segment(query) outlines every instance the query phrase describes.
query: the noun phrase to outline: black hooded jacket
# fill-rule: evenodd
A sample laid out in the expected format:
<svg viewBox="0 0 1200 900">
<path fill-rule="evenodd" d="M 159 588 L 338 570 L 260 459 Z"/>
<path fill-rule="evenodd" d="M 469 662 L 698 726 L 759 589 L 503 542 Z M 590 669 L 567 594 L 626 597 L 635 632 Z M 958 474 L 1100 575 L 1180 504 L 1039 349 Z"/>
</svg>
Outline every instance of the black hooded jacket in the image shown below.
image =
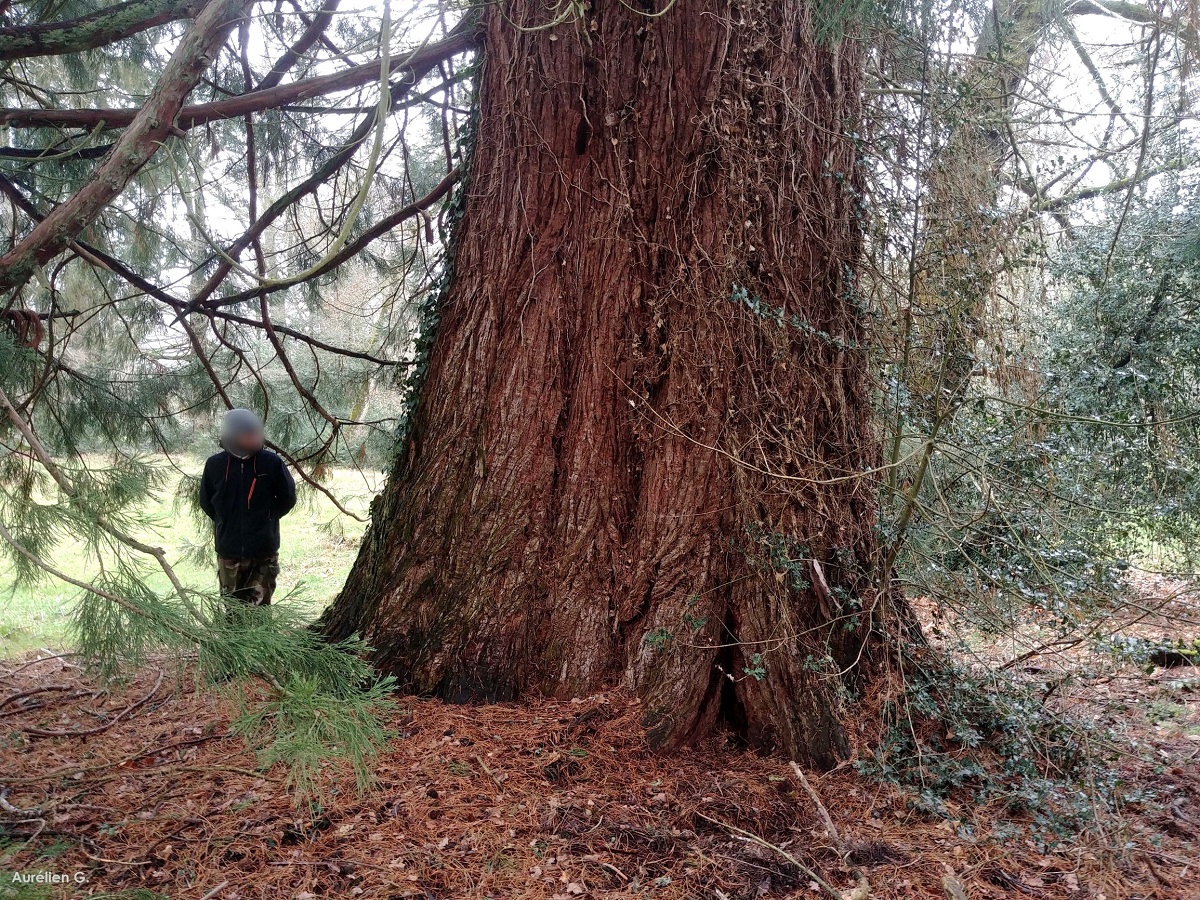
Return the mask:
<svg viewBox="0 0 1200 900">
<path fill-rule="evenodd" d="M 279 519 L 290 511 L 296 503 L 295 483 L 283 459 L 269 450 L 263 449 L 244 459 L 225 451 L 213 455 L 206 461 L 200 488 L 200 505 L 214 523 L 216 553 L 222 558 L 255 558 L 269 556 L 277 552 L 280 545 Z"/>
</svg>

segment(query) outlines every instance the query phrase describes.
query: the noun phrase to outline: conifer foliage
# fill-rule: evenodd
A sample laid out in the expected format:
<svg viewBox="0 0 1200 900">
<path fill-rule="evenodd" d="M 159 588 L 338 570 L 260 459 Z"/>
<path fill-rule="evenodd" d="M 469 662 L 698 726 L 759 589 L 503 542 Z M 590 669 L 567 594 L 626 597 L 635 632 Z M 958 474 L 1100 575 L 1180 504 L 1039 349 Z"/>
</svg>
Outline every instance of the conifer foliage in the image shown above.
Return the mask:
<svg viewBox="0 0 1200 900">
<path fill-rule="evenodd" d="M 452 3 L 342 9 L 339 0 L 274 6 L 237 0 L 50 2 L 6 4 L 0 15 L 0 117 L 7 138 L 0 150 L 0 217 L 7 238 L 0 257 L 0 552 L 18 583 L 58 579 L 79 593 L 72 628 L 78 651 L 110 677 L 165 651 L 186 662 L 204 683 L 251 684 L 242 728 L 271 761 L 287 761 L 299 788 L 313 789 L 318 763 L 331 753 L 350 753 L 365 784 L 371 754 L 383 736 L 377 713 L 390 703 L 389 682 L 371 671 L 356 639 L 330 643 L 313 633 L 287 601 L 267 609 L 228 612 L 209 583 L 189 583 L 157 541 L 142 500 L 187 466 L 187 454 L 210 452 L 213 421 L 226 408 L 244 404 L 265 413 L 270 437 L 310 494 L 322 492 L 341 505 L 324 480 L 331 463 L 370 464 L 391 447 L 391 408 L 406 375 L 417 322 L 414 301 L 439 269 L 446 203 L 459 179 L 458 134 L 470 105 L 472 25 Z M 68 544 L 87 569 L 67 568 L 59 559 Z M 185 477 L 181 491 L 190 501 L 196 482 Z"/>
</svg>

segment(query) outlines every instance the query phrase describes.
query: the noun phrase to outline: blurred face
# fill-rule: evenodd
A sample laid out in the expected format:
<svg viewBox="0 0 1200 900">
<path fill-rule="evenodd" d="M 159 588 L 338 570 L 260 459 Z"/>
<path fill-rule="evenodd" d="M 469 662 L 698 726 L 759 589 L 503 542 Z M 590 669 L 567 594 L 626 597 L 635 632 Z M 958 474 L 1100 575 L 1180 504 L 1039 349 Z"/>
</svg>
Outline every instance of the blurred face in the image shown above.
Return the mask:
<svg viewBox="0 0 1200 900">
<path fill-rule="evenodd" d="M 264 435 L 261 429 L 245 432 L 237 440 L 239 449 L 248 454 L 252 454 L 263 448 L 264 442 Z"/>
</svg>

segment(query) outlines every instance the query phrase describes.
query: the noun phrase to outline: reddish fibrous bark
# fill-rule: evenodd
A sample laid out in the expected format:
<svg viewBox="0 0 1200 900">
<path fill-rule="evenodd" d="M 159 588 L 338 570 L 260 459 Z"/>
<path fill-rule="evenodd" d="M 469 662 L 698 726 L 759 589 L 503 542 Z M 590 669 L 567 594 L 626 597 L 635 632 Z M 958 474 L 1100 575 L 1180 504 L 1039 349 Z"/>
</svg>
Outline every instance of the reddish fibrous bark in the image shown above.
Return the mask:
<svg viewBox="0 0 1200 900">
<path fill-rule="evenodd" d="M 596 0 L 585 17 L 550 32 L 534 30 L 542 2 L 517 0 L 485 8 L 478 130 L 449 286 L 411 426 L 348 581 L 322 622 L 330 637 L 362 633 L 379 664 L 407 689 L 460 701 L 579 695 L 617 684 L 642 697 L 650 742 L 664 748 L 696 740 L 724 723 L 756 745 L 827 767 L 846 755 L 845 694 L 876 667 L 885 643 L 875 639 L 889 593 L 876 590 L 875 487 L 867 472 L 877 460 L 852 270 L 860 255 L 854 138 L 863 61 L 856 45 L 816 46 L 808 8 L 795 0 L 691 0 L 652 20 L 620 0 Z"/>
</svg>

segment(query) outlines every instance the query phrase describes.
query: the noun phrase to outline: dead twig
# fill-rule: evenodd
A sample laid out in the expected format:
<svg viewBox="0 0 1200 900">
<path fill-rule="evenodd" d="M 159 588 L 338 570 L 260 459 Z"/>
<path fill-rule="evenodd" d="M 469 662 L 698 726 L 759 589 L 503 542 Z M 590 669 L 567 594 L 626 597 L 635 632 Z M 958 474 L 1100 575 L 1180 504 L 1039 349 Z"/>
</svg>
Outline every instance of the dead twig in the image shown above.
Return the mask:
<svg viewBox="0 0 1200 900">
<path fill-rule="evenodd" d="M 0 711 L 0 718 L 6 718 L 30 712 L 46 707 L 49 704 L 38 701 L 27 705 L 22 705 L 12 709 Z M 97 692 L 85 690 L 79 690 L 60 699 L 64 702 L 86 697 L 91 698 L 96 696 Z"/>
<path fill-rule="evenodd" d="M 22 816 L 28 819 L 33 819 L 42 815 L 44 811 L 41 807 L 26 809 L 21 808 L 11 804 L 7 799 L 8 791 L 7 787 L 0 791 L 0 809 L 12 814 Z"/>
<path fill-rule="evenodd" d="M 69 776 L 81 779 L 84 774 L 116 768 L 121 768 L 139 759 L 160 754 L 164 751 L 196 745 L 204 742 L 232 737 L 230 733 L 222 732 L 160 746 L 138 752 L 115 761 L 87 767 L 69 766 L 47 771 L 34 776 L 29 776 L 7 780 L 9 784 L 31 783 L 48 780 L 58 776 Z M 127 770 L 125 774 L 150 773 L 164 771 L 164 767 L 147 767 L 133 770 Z"/>
<path fill-rule="evenodd" d="M 20 818 L 4 824 L 9 826 L 28 825 L 37 822 L 37 827 L 33 834 L 25 838 L 26 843 L 32 841 L 38 837 L 47 826 L 47 821 L 44 816 L 45 812 L 43 806 L 27 809 L 20 808 L 10 803 L 7 799 L 8 790 L 7 787 L 0 791 L 0 809 Z"/>
<path fill-rule="evenodd" d="M 728 830 L 741 838 L 773 851 L 792 864 L 836 900 L 866 900 L 869 896 L 869 887 L 865 878 L 860 880 L 859 885 L 849 893 L 843 893 L 832 886 L 813 870 L 782 848 L 750 832 L 728 823 L 710 817 L 696 810 L 695 815 Z"/>
<path fill-rule="evenodd" d="M 846 847 L 827 809 L 797 763 L 793 760 L 790 765 L 793 772 L 800 784 L 815 806 L 827 833 L 839 854 L 845 858 L 847 854 Z"/>
<path fill-rule="evenodd" d="M 120 712 L 104 724 L 89 729 L 75 730 L 52 730 L 33 727 L 27 727 L 21 730 L 30 735 L 37 737 L 75 737 L 91 735 L 103 732 L 110 728 L 140 708 L 152 699 L 157 693 L 162 684 L 164 676 L 163 670 L 159 670 L 157 680 L 149 693 Z"/>
<path fill-rule="evenodd" d="M 204 895 L 200 900 L 211 900 L 220 894 L 229 884 L 229 880 L 225 879 Z"/>
<path fill-rule="evenodd" d="M 53 653 L 44 647 L 39 652 L 49 654 L 26 662 L 10 672 L 0 674 L 0 678 L 11 678 L 32 667 L 40 663 L 55 659 L 64 659 L 80 655 L 76 652 Z M 81 667 L 67 663 L 63 663 L 64 667 L 80 669 Z"/>
<path fill-rule="evenodd" d="M 479 754 L 473 754 L 472 758 L 480 767 L 485 774 L 490 777 L 500 790 L 503 791 L 504 787 L 502 783 L 495 773 L 488 767 Z"/>
<path fill-rule="evenodd" d="M 72 687 L 68 685 L 48 685 L 40 687 L 34 688 L 12 694 L 0 701 L 0 708 L 1 708 L 12 702 L 42 693 L 47 692 L 67 691 Z"/>
</svg>

